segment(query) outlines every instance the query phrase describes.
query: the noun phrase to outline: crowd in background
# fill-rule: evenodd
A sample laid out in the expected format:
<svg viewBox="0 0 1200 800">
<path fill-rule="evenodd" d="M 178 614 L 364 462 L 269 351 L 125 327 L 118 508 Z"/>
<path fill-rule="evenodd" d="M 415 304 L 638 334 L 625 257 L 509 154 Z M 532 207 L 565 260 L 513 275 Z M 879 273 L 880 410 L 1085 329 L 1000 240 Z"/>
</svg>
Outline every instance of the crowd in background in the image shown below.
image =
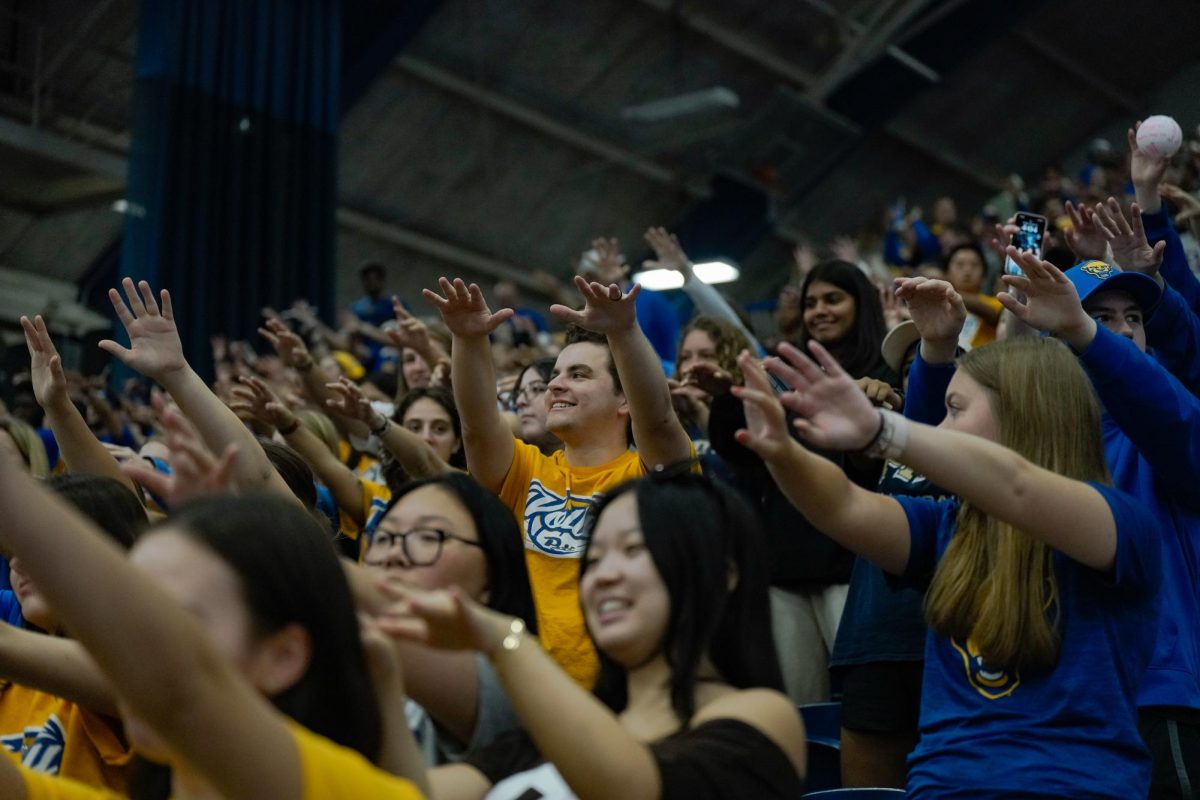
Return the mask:
<svg viewBox="0 0 1200 800">
<path fill-rule="evenodd" d="M 100 346 L 137 376 L 123 381 L 67 371 L 42 317 L 22 319 L 32 364 L 3 392 L 0 431 L 0 616 L 1 789 L 4 797 L 527 797 L 799 797 L 810 769 L 798 707 L 839 698 L 841 783 L 907 789 L 912 797 L 1189 797 L 1200 778 L 1200 400 L 1200 141 L 1190 135 L 1172 160 L 1140 152 L 1131 129 L 1127 148 L 1096 140 L 1078 176 L 1053 165 L 1028 182 L 1015 175 L 979 210 L 915 186 L 933 202 L 889 206 L 879 227 L 797 246 L 768 328 L 693 274 L 685 243 L 658 227 L 645 232 L 653 267 L 680 271 L 694 315 L 633 282 L 619 242 L 599 237 L 578 257 L 575 277 L 545 282 L 553 307 L 527 303 L 512 284 L 443 279 L 420 297 L 392 297 L 387 264 L 361 265 L 362 297 L 326 324 L 327 297 L 267 310 L 256 342 L 213 340 L 211 385 L 185 361 L 167 289 L 127 280 L 109 295 L 127 338 Z M 1040 256 L 1009 247 L 1020 211 L 1047 218 Z"/>
</svg>

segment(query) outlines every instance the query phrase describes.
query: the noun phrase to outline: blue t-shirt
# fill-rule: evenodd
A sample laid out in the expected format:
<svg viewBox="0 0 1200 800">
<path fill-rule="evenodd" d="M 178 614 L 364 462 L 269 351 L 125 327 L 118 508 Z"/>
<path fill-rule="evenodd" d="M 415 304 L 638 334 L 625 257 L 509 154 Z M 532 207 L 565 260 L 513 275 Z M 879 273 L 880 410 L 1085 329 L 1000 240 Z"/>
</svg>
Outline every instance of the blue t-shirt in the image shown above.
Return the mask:
<svg viewBox="0 0 1200 800">
<path fill-rule="evenodd" d="M 15 593 L 10 590 L 0 590 L 0 621 L 15 627 L 23 627 L 24 621 L 21 607 Z"/>
<path fill-rule="evenodd" d="M 1133 498 L 1113 488 L 1092 483 L 1111 508 L 1117 531 L 1117 548 L 1112 574 L 1099 573 L 1055 551 L 1054 564 L 1058 588 L 1056 607 L 1062 642 L 1058 665 L 1048 669 L 1001 670 L 984 664 L 971 645 L 930 631 L 927 637 L 919 742 L 909 759 L 909 798 L 1014 798 L 1047 797 L 1130 798 L 1147 796 L 1151 761 L 1137 730 L 1136 692 L 1154 647 L 1157 630 L 1160 536 L 1154 516 L 1143 513 Z M 908 518 L 912 542 L 904 580 L 926 582 L 955 533 L 958 501 L 897 497 Z"/>
<path fill-rule="evenodd" d="M 834 667 L 883 662 L 918 662 L 923 660 L 927 630 L 923 615 L 924 588 L 893 587 L 880 568 L 862 557 L 857 557 L 853 567 L 848 593 L 829 664 Z M 909 468 L 894 461 L 887 461 L 877 489 L 881 494 L 923 497 L 937 497 L 945 494 L 942 490 Z"/>
</svg>

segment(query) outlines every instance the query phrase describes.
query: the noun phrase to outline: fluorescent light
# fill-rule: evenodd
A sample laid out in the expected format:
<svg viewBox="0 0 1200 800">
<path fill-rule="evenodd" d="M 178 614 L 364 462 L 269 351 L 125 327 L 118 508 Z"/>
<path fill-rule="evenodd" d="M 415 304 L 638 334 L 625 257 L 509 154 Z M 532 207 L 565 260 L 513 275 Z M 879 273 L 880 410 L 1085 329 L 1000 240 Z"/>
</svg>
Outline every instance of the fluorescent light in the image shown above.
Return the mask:
<svg viewBox="0 0 1200 800">
<path fill-rule="evenodd" d="M 677 289 L 683 286 L 684 278 L 678 271 L 666 269 L 655 269 L 639 272 L 633 276 L 633 280 L 647 289 L 662 291 L 663 290 Z"/>
<path fill-rule="evenodd" d="M 660 291 L 682 288 L 685 279 L 678 271 L 667 269 L 655 269 L 640 272 L 633 275 L 633 280 L 648 289 Z M 737 280 L 740 275 L 739 269 L 731 263 L 723 261 L 711 261 L 693 264 L 693 272 L 702 282 L 710 284 L 725 283 Z"/>
<path fill-rule="evenodd" d="M 693 270 L 698 278 L 702 281 L 709 284 L 726 283 L 736 281 L 740 276 L 740 271 L 735 265 L 724 261 L 710 261 L 693 265 Z"/>
</svg>

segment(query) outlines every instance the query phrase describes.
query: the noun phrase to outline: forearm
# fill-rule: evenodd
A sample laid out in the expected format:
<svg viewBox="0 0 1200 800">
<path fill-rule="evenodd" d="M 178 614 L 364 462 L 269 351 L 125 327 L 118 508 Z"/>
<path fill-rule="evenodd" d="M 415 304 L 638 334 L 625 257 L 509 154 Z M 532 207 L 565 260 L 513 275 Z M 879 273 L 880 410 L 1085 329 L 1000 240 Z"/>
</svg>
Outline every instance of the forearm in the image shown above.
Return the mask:
<svg viewBox="0 0 1200 800">
<path fill-rule="evenodd" d="M 0 521 L 0 535 L 6 550 L 20 558 L 24 572 L 34 580 L 63 623 L 91 655 L 112 684 L 113 689 L 162 735 L 172 728 L 177 712 L 195 704 L 195 686 L 220 667 L 213 662 L 220 657 L 208 647 L 197 623 L 177 603 L 143 578 L 127 579 L 132 570 L 117 547 L 87 519 L 24 475 L 10 469 L 0 479 L 0 507 L 7 509 Z"/>
<path fill-rule="evenodd" d="M 514 651 L 499 650 L 493 662 L 516 712 L 543 757 L 552 763 L 581 800 L 605 800 L 609 798 L 658 798 L 660 790 L 660 780 L 657 766 L 650 751 L 622 727 L 617 717 L 594 696 L 582 689 L 534 642 L 526 641 Z"/>
<path fill-rule="evenodd" d="M 118 715 L 116 698 L 109 683 L 91 657 L 78 642 L 36 633 L 0 623 L 0 674 L 4 679 L 66 699 L 96 713 L 114 717 Z"/>
<path fill-rule="evenodd" d="M 1162 208 L 1162 203 L 1159 182 L 1150 182 L 1140 181 L 1134 183 L 1136 201 L 1144 214 L 1155 214 Z"/>
<path fill-rule="evenodd" d="M 335 424 L 341 434 L 347 438 L 367 439 L 370 434 L 368 427 L 360 421 L 343 416 L 332 409 L 329 404 L 330 400 L 338 401 L 339 396 L 327 386 L 328 380 L 318 367 L 311 365 L 301 371 L 302 381 L 308 400 L 319 410 L 327 414 Z"/>
<path fill-rule="evenodd" d="M 133 482 L 122 470 L 114 457 L 95 436 L 73 403 L 65 397 L 62 401 L 49 403 L 44 408 L 47 424 L 53 432 L 59 447 L 60 454 L 71 472 L 99 475 L 115 479 L 137 494 L 137 490 Z"/>
<path fill-rule="evenodd" d="M 994 326 L 998 323 L 1001 314 L 1002 308 L 987 302 L 981 295 L 975 294 L 962 294 L 963 304 L 968 312 L 976 315 L 982 319 L 987 323 Z"/>
<path fill-rule="evenodd" d="M 691 453 L 690 442 L 675 412 L 661 361 L 648 340 L 637 325 L 629 329 L 607 335 L 612 356 L 629 408 L 635 442 L 641 454 L 642 461 L 648 468 L 677 462 L 688 458 Z"/>
<path fill-rule="evenodd" d="M 302 424 L 285 436 L 285 441 L 308 463 L 319 480 L 329 488 L 338 507 L 344 511 L 359 525 L 364 524 L 361 484 L 357 476 L 344 464 L 335 457 L 321 440 Z"/>
<path fill-rule="evenodd" d="M 233 443 L 240 448 L 235 463 L 235 481 L 241 490 L 268 490 L 299 502 L 275 470 L 253 434 L 223 402 L 219 399 L 189 366 L 160 377 L 159 381 L 176 402 L 180 410 L 195 427 L 205 444 L 218 457 Z"/>
<path fill-rule="evenodd" d="M 945 401 L 945 394 L 956 369 L 952 354 L 949 359 L 943 360 L 945 353 L 929 346 L 923 340 L 919 345 L 919 350 L 910 370 L 904 408 L 904 415 L 911 420 L 933 425 L 939 424 L 946 414 Z M 925 358 L 925 353 L 930 353 L 931 357 L 940 360 L 932 361 Z"/>
<path fill-rule="evenodd" d="M 383 445 L 412 479 L 417 479 L 445 474 L 452 471 L 452 467 L 440 458 L 427 443 L 400 425 L 388 422 L 379 437 Z"/>
<path fill-rule="evenodd" d="M 405 708 L 406 698 L 399 676 L 395 676 L 382 685 L 376 685 L 376 698 L 380 709 L 381 731 L 381 745 L 378 766 L 391 774 L 408 779 L 419 788 L 422 797 L 431 797 L 424 757 L 409 727 Z"/>
<path fill-rule="evenodd" d="M 888 572 L 899 574 L 907 567 L 910 543 L 907 521 L 899 504 L 890 498 L 867 491 L 855 485 L 836 464 L 808 451 L 795 441 L 789 441 L 780 454 L 766 462 L 771 476 L 789 501 L 820 531 L 845 547 L 872 561 Z"/>
<path fill-rule="evenodd" d="M 1173 225 L 1165 208 L 1161 208 L 1155 212 L 1149 212 L 1143 209 L 1142 221 L 1149 244 L 1154 245 L 1161 241 L 1166 242 L 1159 273 L 1169 286 L 1179 292 L 1193 312 L 1200 314 L 1200 282 L 1191 270 L 1181 240 Z"/>
<path fill-rule="evenodd" d="M 471 653 L 439 650 L 411 642 L 396 641 L 395 648 L 402 665 L 406 691 L 411 698 L 418 703 L 448 732 L 462 744 L 470 743 L 478 718 L 479 678 L 475 655 Z"/>
<path fill-rule="evenodd" d="M 1152 317 L 1145 322 L 1148 347 L 1153 348 L 1156 359 L 1179 380 L 1190 386 L 1195 386 L 1200 380 L 1200 319 L 1193 313 L 1179 293 L 1168 285 L 1164 291 L 1161 300 Z"/>
<path fill-rule="evenodd" d="M 733 308 L 717 289 L 690 274 L 683 286 L 683 290 L 691 300 L 700 314 L 724 320 L 736 327 L 745 337 L 754 353 L 761 355 L 764 351 L 761 345 L 754 335 L 744 324 Z"/>
<path fill-rule="evenodd" d="M 451 355 L 452 391 L 462 422 L 463 438 L 469 469 L 487 489 L 497 491 L 512 461 L 513 438 L 497 407 L 495 374 L 490 345 L 486 337 L 455 337 Z"/>
<path fill-rule="evenodd" d="M 1115 558 L 1116 534 L 1112 515 L 1101 495 L 1085 483 L 1065 477 L 1037 466 L 1002 445 L 977 436 L 902 420 L 908 428 L 907 442 L 897 459 L 928 479 L 988 514 L 1060 550 L 1073 559 L 1098 570 L 1110 569 Z"/>
</svg>

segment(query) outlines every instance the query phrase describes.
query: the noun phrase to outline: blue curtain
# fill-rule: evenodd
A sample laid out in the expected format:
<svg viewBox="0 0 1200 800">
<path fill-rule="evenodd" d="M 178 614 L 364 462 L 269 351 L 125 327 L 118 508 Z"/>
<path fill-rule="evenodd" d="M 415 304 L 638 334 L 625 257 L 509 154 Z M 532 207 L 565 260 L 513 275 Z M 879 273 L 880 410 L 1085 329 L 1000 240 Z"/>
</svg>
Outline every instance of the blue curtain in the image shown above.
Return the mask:
<svg viewBox="0 0 1200 800">
<path fill-rule="evenodd" d="M 121 253 L 121 273 L 171 290 L 187 356 L 204 375 L 210 367 L 208 336 L 217 332 L 254 340 L 262 306 L 284 304 L 304 296 L 328 310 L 334 290 L 337 132 L 341 83 L 340 3 L 332 0 L 142 0 L 128 186 L 128 208 Z"/>
</svg>

